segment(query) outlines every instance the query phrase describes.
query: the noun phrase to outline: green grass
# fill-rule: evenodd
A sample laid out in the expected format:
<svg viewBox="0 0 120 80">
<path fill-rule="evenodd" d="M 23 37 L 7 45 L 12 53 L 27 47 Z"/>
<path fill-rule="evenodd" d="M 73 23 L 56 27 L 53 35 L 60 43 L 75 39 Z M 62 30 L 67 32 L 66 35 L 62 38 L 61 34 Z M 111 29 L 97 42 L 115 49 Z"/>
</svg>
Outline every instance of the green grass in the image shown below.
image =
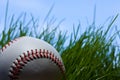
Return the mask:
<svg viewBox="0 0 120 80">
<path fill-rule="evenodd" d="M 65 50 L 62 54 L 62 56 L 66 69 L 66 74 L 67 80 L 119 80 L 120 76 L 120 55 L 119 57 L 120 53 L 118 50 L 116 53 L 116 48 L 114 44 L 113 46 L 113 42 L 116 36 L 114 33 L 111 37 L 107 38 L 107 35 L 109 31 L 117 17 L 117 15 L 108 26 L 107 30 L 105 31 L 100 27 L 99 29 L 95 30 L 92 26 L 88 28 L 89 29 L 85 31 L 75 43 L 73 43 L 73 45 Z"/>
<path fill-rule="evenodd" d="M 113 27 L 113 23 L 114 23 L 118 16 L 117 14 L 109 23 L 108 26 L 104 26 L 104 25 L 99 27 L 99 28 L 94 26 L 96 25 L 91 25 L 86 29 L 84 33 L 80 34 L 81 27 L 79 23 L 78 26 L 73 27 L 73 32 L 68 36 L 67 37 L 66 33 L 59 30 L 58 29 L 59 23 L 54 22 L 54 18 L 49 21 L 47 21 L 47 17 L 50 15 L 48 13 L 44 21 L 44 22 L 46 25 L 47 23 L 46 28 L 42 28 L 41 31 L 38 31 L 39 27 L 38 20 L 36 19 L 31 15 L 31 19 L 27 21 L 26 20 L 26 14 L 24 14 L 20 15 L 17 19 L 13 15 L 9 21 L 9 24 L 7 21 L 7 14 L 8 12 L 6 10 L 5 20 L 5 24 L 4 29 L 0 34 L 0 48 L 2 48 L 5 44 L 9 42 L 9 41 L 21 36 L 30 36 L 45 40 L 55 47 L 61 55 L 63 59 L 64 65 L 65 63 L 66 72 L 65 74 L 66 80 L 119 80 L 120 78 L 120 51 L 117 49 L 120 48 L 115 46 L 118 46 L 113 44 L 113 43 L 117 35 L 118 37 L 119 35 L 119 31 L 117 30 L 112 35 L 108 37 L 110 29 Z M 107 29 L 105 31 L 103 27 L 107 27 Z M 69 44 L 67 45 L 66 46 L 66 41 Z M 77 27 L 77 29 L 74 28 Z M 51 10 L 48 12 L 49 13 Z"/>
</svg>

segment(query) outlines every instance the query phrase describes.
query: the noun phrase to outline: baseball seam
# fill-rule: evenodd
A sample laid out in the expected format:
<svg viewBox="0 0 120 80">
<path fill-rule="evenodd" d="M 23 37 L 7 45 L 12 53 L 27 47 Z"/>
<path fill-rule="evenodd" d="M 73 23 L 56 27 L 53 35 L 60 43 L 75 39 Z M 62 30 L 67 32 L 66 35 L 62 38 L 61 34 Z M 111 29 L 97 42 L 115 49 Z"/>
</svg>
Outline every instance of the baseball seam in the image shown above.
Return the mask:
<svg viewBox="0 0 120 80">
<path fill-rule="evenodd" d="M 44 58 L 49 59 L 55 63 L 60 69 L 61 72 L 64 73 L 64 67 L 60 59 L 56 57 L 53 53 L 48 51 L 49 50 L 42 49 L 38 49 L 40 50 L 36 49 L 34 50 L 28 51 L 25 53 L 24 53 L 17 58 L 16 59 L 13 63 L 11 67 L 10 68 L 9 73 L 8 77 L 9 75 L 10 80 L 14 80 L 19 79 L 20 72 L 22 72 L 22 70 L 25 66 L 25 65 L 29 64 L 27 63 L 36 59 Z"/>
<path fill-rule="evenodd" d="M 3 46 L 0 50 L 2 52 L 6 49 L 8 49 L 6 48 L 12 45 L 10 44 L 12 44 L 17 41 L 19 41 L 17 40 L 21 38 L 17 38 L 13 40 L 12 40 Z"/>
</svg>

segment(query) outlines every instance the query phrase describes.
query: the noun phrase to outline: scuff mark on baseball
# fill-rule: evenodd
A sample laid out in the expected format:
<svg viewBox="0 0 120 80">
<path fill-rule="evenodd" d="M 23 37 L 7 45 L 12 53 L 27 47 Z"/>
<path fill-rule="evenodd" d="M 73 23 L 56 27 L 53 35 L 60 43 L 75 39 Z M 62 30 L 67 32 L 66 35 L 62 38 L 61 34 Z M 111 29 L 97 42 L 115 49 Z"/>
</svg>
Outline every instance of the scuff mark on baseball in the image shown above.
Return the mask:
<svg viewBox="0 0 120 80">
<path fill-rule="evenodd" d="M 65 70 L 65 68 L 62 60 L 60 55 L 59 54 L 56 50 L 56 49 L 46 42 L 42 40 L 31 37 L 25 36 L 23 37 L 18 38 L 14 40 L 13 40 L 4 46 L 0 51 L 0 80 L 62 80 L 60 79 L 64 76 Z"/>
</svg>

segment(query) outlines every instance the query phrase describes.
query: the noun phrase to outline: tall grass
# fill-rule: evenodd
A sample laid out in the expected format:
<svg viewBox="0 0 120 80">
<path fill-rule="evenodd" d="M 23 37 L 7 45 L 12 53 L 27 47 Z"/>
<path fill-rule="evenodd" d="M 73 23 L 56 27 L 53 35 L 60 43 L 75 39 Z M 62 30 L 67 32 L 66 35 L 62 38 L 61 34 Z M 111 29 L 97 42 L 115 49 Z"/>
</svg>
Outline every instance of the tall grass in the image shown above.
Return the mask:
<svg viewBox="0 0 120 80">
<path fill-rule="evenodd" d="M 98 28 L 95 31 L 95 27 L 91 26 L 82 34 L 78 40 L 73 43 L 74 41 L 71 40 L 70 44 L 73 44 L 65 50 L 62 54 L 62 56 L 66 69 L 66 74 L 67 80 L 119 80 L 120 78 L 120 53 L 118 50 L 116 53 L 116 47 L 117 46 L 113 45 L 113 42 L 116 36 L 117 36 L 116 33 L 112 35 L 108 38 L 107 36 L 109 31 L 112 26 L 112 25 L 118 16 L 119 15 L 115 16 L 109 24 L 107 30 L 104 30 L 102 27 Z M 119 32 L 118 30 L 117 33 Z"/>
<path fill-rule="evenodd" d="M 95 29 L 95 25 L 89 26 L 84 33 L 80 34 L 79 33 L 79 32 L 81 28 L 80 24 L 78 24 L 76 31 L 74 26 L 73 29 L 73 31 L 69 37 L 63 32 L 58 30 L 59 22 L 56 26 L 54 23 L 56 23 L 53 18 L 51 21 L 47 21 L 47 16 L 48 18 L 49 14 L 46 16 L 45 21 L 42 21 L 47 25 L 39 31 L 40 26 L 39 28 L 38 20 L 36 19 L 31 15 L 31 19 L 26 21 L 26 14 L 23 14 L 21 15 L 16 19 L 14 15 L 13 15 L 9 21 L 9 24 L 7 21 L 7 14 L 8 12 L 6 10 L 5 23 L 4 29 L 0 34 L 0 46 L 1 48 L 7 43 L 11 40 L 15 39 L 16 37 L 25 36 L 30 36 L 45 40 L 55 47 L 58 51 L 59 52 L 60 52 L 63 59 L 64 65 L 65 63 L 66 72 L 65 76 L 67 80 L 119 80 L 120 76 L 120 52 L 118 49 L 116 52 L 117 47 L 113 43 L 117 34 L 119 37 L 119 32 L 118 30 L 112 35 L 108 38 L 108 35 L 111 28 L 116 19 L 117 19 L 118 15 L 115 16 L 109 24 L 108 26 L 104 26 L 108 28 L 105 30 L 101 27 Z M 64 43 L 69 43 L 68 46 Z M 50 11 L 48 13 L 52 11 L 50 9 Z"/>
<path fill-rule="evenodd" d="M 5 19 L 4 26 L 0 26 L 5 28 L 3 30 L 2 32 L 1 30 L 0 37 L 0 48 L 1 48 L 10 41 L 18 37 L 25 36 L 29 36 L 34 37 L 45 40 L 46 41 L 55 47 L 60 53 L 65 49 L 65 44 L 64 46 L 65 42 L 66 36 L 65 34 L 67 33 L 64 33 L 58 30 L 60 25 L 61 24 L 63 20 L 62 20 L 58 22 L 57 23 L 54 17 L 53 17 L 48 20 L 47 18 L 49 17 L 52 10 L 52 8 L 48 11 L 48 15 L 47 13 L 46 16 L 44 20 L 42 21 L 41 22 L 42 25 L 39 25 L 39 21 L 38 19 L 34 19 L 33 15 L 32 14 L 28 16 L 28 15 L 25 14 L 27 13 L 22 13 L 21 15 L 17 17 L 14 15 L 13 14 L 9 20 L 8 19 L 8 9 L 9 5 L 8 7 L 8 1 L 7 3 L 5 17 Z M 29 16 L 29 20 L 28 18 Z"/>
</svg>

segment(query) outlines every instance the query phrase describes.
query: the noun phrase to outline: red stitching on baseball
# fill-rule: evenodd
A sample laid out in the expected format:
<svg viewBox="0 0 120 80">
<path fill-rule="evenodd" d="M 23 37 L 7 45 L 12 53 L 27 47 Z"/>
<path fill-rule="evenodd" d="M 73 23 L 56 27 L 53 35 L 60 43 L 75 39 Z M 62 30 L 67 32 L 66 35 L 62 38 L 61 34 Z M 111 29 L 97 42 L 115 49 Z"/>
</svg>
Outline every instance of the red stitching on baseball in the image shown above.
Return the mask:
<svg viewBox="0 0 120 80">
<path fill-rule="evenodd" d="M 10 80 L 14 80 L 19 79 L 19 74 L 20 76 L 21 71 L 26 64 L 29 64 L 27 63 L 33 60 L 36 59 L 44 58 L 52 60 L 60 69 L 61 72 L 64 73 L 64 67 L 62 63 L 59 59 L 59 58 L 56 57 L 53 53 L 48 51 L 49 50 L 42 49 L 44 50 L 40 49 L 41 50 L 34 49 L 36 50 L 27 51 L 27 55 L 26 53 L 23 53 L 23 54 L 18 57 L 20 58 L 18 58 L 14 61 L 12 66 L 11 67 L 9 71 L 9 76 Z"/>
<path fill-rule="evenodd" d="M 20 36 L 19 38 L 17 38 L 13 40 L 12 40 L 6 44 L 0 49 L 2 52 L 9 46 L 11 46 L 11 44 L 12 44 L 17 41 L 17 40 L 21 38 Z"/>
</svg>

